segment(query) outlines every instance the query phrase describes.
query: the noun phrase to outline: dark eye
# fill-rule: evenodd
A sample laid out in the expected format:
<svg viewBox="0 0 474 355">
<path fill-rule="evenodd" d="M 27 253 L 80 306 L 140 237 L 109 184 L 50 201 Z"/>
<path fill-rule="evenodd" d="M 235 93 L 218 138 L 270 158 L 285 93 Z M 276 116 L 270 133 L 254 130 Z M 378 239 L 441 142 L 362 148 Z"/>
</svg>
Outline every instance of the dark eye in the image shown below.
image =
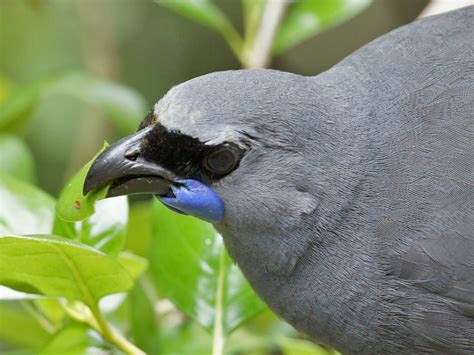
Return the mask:
<svg viewBox="0 0 474 355">
<path fill-rule="evenodd" d="M 203 163 L 205 168 L 213 173 L 222 175 L 228 173 L 233 170 L 237 163 L 238 159 L 234 152 L 226 148 L 222 148 L 209 154 L 209 155 L 204 158 Z"/>
</svg>

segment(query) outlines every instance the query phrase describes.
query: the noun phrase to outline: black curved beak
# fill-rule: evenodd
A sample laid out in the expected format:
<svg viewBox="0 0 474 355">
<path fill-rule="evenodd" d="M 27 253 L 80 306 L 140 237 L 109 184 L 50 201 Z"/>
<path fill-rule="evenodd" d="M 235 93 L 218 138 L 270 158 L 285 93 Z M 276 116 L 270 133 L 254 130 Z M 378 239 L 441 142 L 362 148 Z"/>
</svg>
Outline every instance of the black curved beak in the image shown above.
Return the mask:
<svg viewBox="0 0 474 355">
<path fill-rule="evenodd" d="M 136 194 L 150 194 L 165 195 L 170 191 L 170 187 L 175 180 L 175 176 L 170 172 L 157 164 L 144 159 L 142 153 L 147 142 L 146 136 L 151 131 L 152 127 L 147 127 L 132 135 L 126 137 L 116 142 L 105 150 L 93 163 L 89 170 L 84 183 L 83 190 L 84 195 L 91 191 L 109 184 L 111 185 L 108 191 L 107 197 Z"/>
</svg>

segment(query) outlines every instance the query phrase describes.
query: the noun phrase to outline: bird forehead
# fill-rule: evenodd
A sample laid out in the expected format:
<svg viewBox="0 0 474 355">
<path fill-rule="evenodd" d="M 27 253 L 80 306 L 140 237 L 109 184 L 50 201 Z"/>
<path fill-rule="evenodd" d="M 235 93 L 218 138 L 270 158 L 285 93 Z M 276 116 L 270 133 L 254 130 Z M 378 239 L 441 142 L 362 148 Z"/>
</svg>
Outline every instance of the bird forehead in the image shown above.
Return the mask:
<svg viewBox="0 0 474 355">
<path fill-rule="evenodd" d="M 166 100 L 159 101 L 154 107 L 154 115 L 159 123 L 169 131 L 175 131 L 187 136 L 193 137 L 206 144 L 211 145 L 216 145 L 225 142 L 232 142 L 238 145 L 243 134 L 234 127 L 220 120 L 215 120 L 218 122 L 212 122 L 208 114 L 202 108 L 185 105 L 180 104 L 179 100 L 167 95 Z"/>
</svg>

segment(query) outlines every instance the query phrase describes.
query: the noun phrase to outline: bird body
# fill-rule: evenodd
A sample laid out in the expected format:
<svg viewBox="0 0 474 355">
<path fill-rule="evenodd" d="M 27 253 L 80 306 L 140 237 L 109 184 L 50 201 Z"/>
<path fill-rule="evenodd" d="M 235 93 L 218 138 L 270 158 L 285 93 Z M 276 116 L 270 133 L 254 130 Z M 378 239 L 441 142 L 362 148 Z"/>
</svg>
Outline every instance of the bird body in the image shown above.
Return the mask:
<svg viewBox="0 0 474 355">
<path fill-rule="evenodd" d="M 298 210 L 279 211 L 276 207 L 265 218 L 292 219 L 277 232 L 272 228 L 257 233 L 254 222 L 217 226 L 223 235 L 229 251 L 257 290 L 271 307 L 291 324 L 314 339 L 335 347 L 345 353 L 429 352 L 470 353 L 474 352 L 474 7 L 419 21 L 384 36 L 358 51 L 325 73 L 310 79 L 317 108 L 308 107 L 309 112 L 298 117 L 301 130 L 296 134 L 303 142 L 293 142 L 296 156 L 292 159 L 307 179 L 296 187 L 294 199 L 301 199 L 307 204 Z"/>
<path fill-rule="evenodd" d="M 349 354 L 430 353 L 473 354 L 474 348 L 474 10 L 474 6 L 420 20 L 383 36 L 359 50 L 329 70 L 313 78 L 270 70 L 242 70 L 209 74 L 177 86 L 159 101 L 140 128 L 149 137 L 140 147 L 144 161 L 165 167 L 179 177 L 199 180 L 214 190 L 225 205 L 225 216 L 213 224 L 223 237 L 227 249 L 255 290 L 277 314 L 315 341 Z M 231 148 L 237 158 L 224 174 L 215 163 L 200 165 L 210 153 Z M 157 150 L 166 135 L 187 142 L 164 154 Z"/>
</svg>

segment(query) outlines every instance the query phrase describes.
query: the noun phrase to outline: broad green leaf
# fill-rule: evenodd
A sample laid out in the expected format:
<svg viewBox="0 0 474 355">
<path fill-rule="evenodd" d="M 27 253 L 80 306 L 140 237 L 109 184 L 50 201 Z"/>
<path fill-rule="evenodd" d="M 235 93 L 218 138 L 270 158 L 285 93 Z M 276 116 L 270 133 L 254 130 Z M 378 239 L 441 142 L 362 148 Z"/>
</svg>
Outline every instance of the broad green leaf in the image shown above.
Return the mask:
<svg viewBox="0 0 474 355">
<path fill-rule="evenodd" d="M 108 144 L 106 142 L 101 151 L 94 156 L 79 172 L 75 174 L 65 186 L 60 194 L 59 198 L 56 205 L 56 212 L 59 217 L 66 221 L 72 222 L 77 221 L 81 221 L 93 215 L 95 211 L 95 201 L 106 197 L 108 189 L 108 185 L 98 190 L 90 191 L 85 197 L 83 194 L 83 187 L 86 176 L 92 164 L 99 155 L 107 148 Z"/>
<path fill-rule="evenodd" d="M 210 0 L 188 0 L 184 1 L 168 0 L 154 0 L 159 4 L 188 18 L 221 34 L 222 36 L 227 42 L 238 58 L 241 55 L 242 39 L 232 24 L 223 12 Z"/>
<path fill-rule="evenodd" d="M 133 279 L 137 279 L 140 276 L 147 270 L 148 266 L 148 260 L 144 258 L 127 251 L 125 251 L 120 253 L 117 260 L 129 273 Z"/>
<path fill-rule="evenodd" d="M 133 340 L 133 343 L 150 355 L 160 353 L 161 342 L 160 341 L 160 324 L 159 319 L 155 310 L 154 299 L 150 297 L 149 293 L 154 293 L 153 286 L 145 282 L 138 282 L 130 292 L 128 298 L 130 309 L 130 334 Z"/>
<path fill-rule="evenodd" d="M 278 342 L 282 350 L 283 355 L 336 355 L 340 354 L 336 351 L 331 349 L 327 349 L 322 346 L 318 345 L 307 340 L 300 339 L 296 339 L 285 337 L 281 337 Z"/>
<path fill-rule="evenodd" d="M 94 105 L 106 112 L 123 134 L 128 134 L 134 132 L 148 110 L 148 105 L 141 95 L 134 90 L 125 86 L 105 80 L 98 79 L 83 73 L 71 73 L 61 76 L 46 88 L 45 95 L 52 96 L 67 95 L 82 100 L 87 103 Z"/>
<path fill-rule="evenodd" d="M 279 29 L 273 43 L 273 52 L 277 55 L 281 54 L 290 48 L 329 28 L 349 19 L 357 14 L 367 7 L 371 2 L 371 0 L 297 0 L 290 8 Z"/>
<path fill-rule="evenodd" d="M 171 326 L 164 321 L 162 323 L 160 342 L 160 349 L 162 354 L 190 354 L 197 355 L 210 354 L 212 346 L 212 338 L 210 334 L 195 322 L 190 322 L 180 327 Z M 235 354 L 230 352 L 225 352 L 225 354 Z"/>
<path fill-rule="evenodd" d="M 121 196 L 94 202 L 92 199 L 87 198 L 80 202 L 81 206 L 87 205 L 89 210 L 94 209 L 92 216 L 80 222 L 70 222 L 60 218 L 56 218 L 54 225 L 53 233 L 82 243 L 93 247 L 115 258 L 123 248 L 127 232 L 128 212 L 128 200 L 126 196 Z"/>
<path fill-rule="evenodd" d="M 147 256 L 151 237 L 151 200 L 145 200 L 147 201 L 142 201 L 131 204 L 130 209 L 128 228 L 125 249 L 130 250 L 139 255 L 143 256 Z"/>
<path fill-rule="evenodd" d="M 116 257 L 123 248 L 125 242 L 128 218 L 128 198 L 125 196 L 118 197 L 97 201 L 95 208 L 95 213 L 89 218 L 81 222 L 76 223 L 78 230 L 79 237 L 78 241 L 91 246 L 111 256 Z"/>
<path fill-rule="evenodd" d="M 231 260 L 226 252 L 221 238 L 211 225 L 191 217 L 174 213 L 155 201 L 153 205 L 152 231 L 153 235 L 151 247 L 151 270 L 156 286 L 161 293 L 166 296 L 180 309 L 198 322 L 208 330 L 221 327 L 225 333 L 229 333 L 241 324 L 255 316 L 265 308 L 264 304 L 255 294 L 237 267 Z"/>
<path fill-rule="evenodd" d="M 8 134 L 0 134 L 0 172 L 8 174 L 24 181 L 33 182 L 35 179 L 35 169 L 33 157 L 29 149 L 23 141 L 16 136 Z"/>
<path fill-rule="evenodd" d="M 11 82 L 1 75 L 0 76 L 0 103 L 2 103 L 9 94 L 11 90 Z"/>
<path fill-rule="evenodd" d="M 59 354 L 76 355 L 81 355 L 89 353 L 95 350 L 100 350 L 100 348 L 94 347 L 95 343 L 92 339 L 88 334 L 88 329 L 85 325 L 75 324 L 67 327 L 61 330 L 52 337 L 48 343 L 39 353 L 41 355 Z M 97 353 L 102 353 L 98 351 Z"/>
<path fill-rule="evenodd" d="M 0 235 L 13 234 L 47 234 L 51 233 L 54 216 L 54 200 L 45 193 L 33 186 L 7 175 L 0 173 Z"/>
<path fill-rule="evenodd" d="M 17 131 L 21 129 L 25 126 L 26 122 L 31 115 L 38 103 L 41 92 L 51 81 L 51 77 L 47 77 L 31 82 L 17 88 L 4 98 L 0 104 L 0 130 Z"/>
<path fill-rule="evenodd" d="M 17 130 L 21 129 L 42 100 L 48 97 L 64 96 L 65 95 L 73 97 L 95 106 L 107 113 L 109 118 L 113 121 L 123 134 L 128 134 L 134 131 L 147 111 L 147 103 L 136 91 L 123 85 L 95 78 L 87 74 L 78 72 L 70 72 L 49 76 L 27 83 L 10 93 L 0 104 L 0 130 Z"/>
<path fill-rule="evenodd" d="M 59 218 L 55 218 L 54 233 L 93 247 L 111 256 L 116 257 L 123 248 L 127 232 L 128 214 L 128 201 L 127 197 L 123 196 L 97 201 L 97 200 L 106 197 L 108 186 L 92 192 L 84 196 L 82 192 L 85 178 L 90 167 L 99 154 L 108 146 L 105 144 L 102 150 L 75 175 L 66 185 L 61 193 L 56 206 L 56 213 Z"/>
<path fill-rule="evenodd" d="M 43 315 L 50 321 L 53 326 L 58 328 L 65 316 L 65 312 L 60 299 L 56 298 L 40 297 L 36 299 L 35 298 L 34 303 L 37 309 L 40 310 Z"/>
<path fill-rule="evenodd" d="M 119 263 L 93 248 L 61 238 L 53 236 L 5 236 L 0 238 L 0 284 L 22 291 L 30 291 L 52 297 L 64 297 L 68 299 L 81 301 L 88 305 L 94 305 L 102 296 L 127 290 L 132 286 L 133 282 L 131 276 Z"/>
<path fill-rule="evenodd" d="M 32 314 L 23 306 L 23 302 L 17 301 L 0 301 L 0 344 L 7 344 L 18 347 L 35 348 L 41 347 L 48 341 L 50 334 L 46 331 Z"/>
</svg>

